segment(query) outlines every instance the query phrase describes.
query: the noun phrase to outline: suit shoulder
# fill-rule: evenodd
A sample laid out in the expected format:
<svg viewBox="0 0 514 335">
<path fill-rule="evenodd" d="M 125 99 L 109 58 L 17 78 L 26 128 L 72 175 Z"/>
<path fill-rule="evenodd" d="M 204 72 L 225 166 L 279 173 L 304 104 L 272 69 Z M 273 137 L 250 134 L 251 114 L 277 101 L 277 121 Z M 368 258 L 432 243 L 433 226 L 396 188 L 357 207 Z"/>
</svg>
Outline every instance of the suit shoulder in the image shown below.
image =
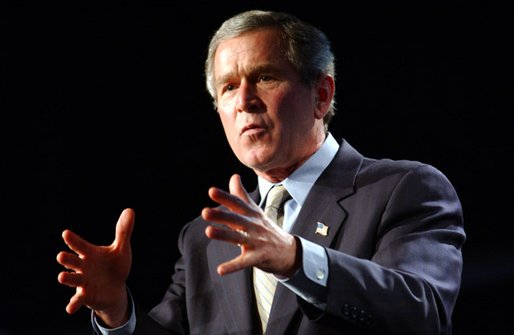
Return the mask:
<svg viewBox="0 0 514 335">
<path fill-rule="evenodd" d="M 200 241 L 206 241 L 207 239 L 205 234 L 205 230 L 208 225 L 208 223 L 199 216 L 191 221 L 184 225 L 180 231 L 179 239 L 185 243 L 189 243 L 194 240 L 196 243 Z"/>
<path fill-rule="evenodd" d="M 376 178 L 386 178 L 391 181 L 396 180 L 397 183 L 401 180 L 417 180 L 422 183 L 446 185 L 450 186 L 451 183 L 444 173 L 433 165 L 414 160 L 395 160 L 387 158 L 380 159 L 366 158 L 363 161 L 359 175 L 361 179 Z"/>
<path fill-rule="evenodd" d="M 430 164 L 414 160 L 400 159 L 402 160 L 396 160 L 388 158 L 382 158 L 380 159 L 365 157 L 362 166 L 362 170 L 380 170 L 395 171 L 399 173 L 403 173 L 414 172 L 418 171 L 427 173 L 442 174 L 440 170 Z"/>
</svg>

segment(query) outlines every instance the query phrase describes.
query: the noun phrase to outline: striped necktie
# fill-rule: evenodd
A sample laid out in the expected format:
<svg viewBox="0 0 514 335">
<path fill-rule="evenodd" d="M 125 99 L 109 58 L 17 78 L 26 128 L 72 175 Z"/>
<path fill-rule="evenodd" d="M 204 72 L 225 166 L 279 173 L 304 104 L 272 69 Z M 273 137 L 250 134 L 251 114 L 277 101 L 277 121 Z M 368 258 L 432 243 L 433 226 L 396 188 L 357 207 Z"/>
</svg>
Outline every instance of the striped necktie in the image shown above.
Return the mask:
<svg viewBox="0 0 514 335">
<path fill-rule="evenodd" d="M 258 310 L 261 321 L 263 333 L 265 333 L 270 311 L 277 282 L 276 278 L 271 274 L 254 267 L 253 272 L 254 287 Z M 278 225 L 282 227 L 284 211 L 283 204 L 291 197 L 283 185 L 278 185 L 271 189 L 268 194 L 264 211 L 266 215 L 274 221 Z"/>
</svg>

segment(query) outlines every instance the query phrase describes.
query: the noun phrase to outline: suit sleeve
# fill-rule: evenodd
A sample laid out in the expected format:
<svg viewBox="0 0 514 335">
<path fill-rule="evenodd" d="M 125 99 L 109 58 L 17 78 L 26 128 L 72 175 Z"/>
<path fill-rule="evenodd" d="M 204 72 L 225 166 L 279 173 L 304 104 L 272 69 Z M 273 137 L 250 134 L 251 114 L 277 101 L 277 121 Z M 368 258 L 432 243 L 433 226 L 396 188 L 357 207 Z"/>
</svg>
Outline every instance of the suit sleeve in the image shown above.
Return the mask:
<svg viewBox="0 0 514 335">
<path fill-rule="evenodd" d="M 360 222 L 355 216 L 347 219 L 361 230 L 370 230 L 365 234 L 374 234 L 370 257 L 363 258 L 330 248 L 326 248 L 329 261 L 329 276 L 327 286 L 327 308 L 323 311 L 317 310 L 304 302 L 300 302 L 305 314 L 319 322 L 338 320 L 371 329 L 380 330 L 384 333 L 421 334 L 451 334 L 451 315 L 459 292 L 462 267 L 461 247 L 465 239 L 461 205 L 453 187 L 443 174 L 431 166 L 422 165 L 405 173 L 388 184 L 375 189 L 385 189 L 375 194 L 366 194 L 369 211 L 381 211 L 374 215 L 376 223 Z M 358 190 L 354 198 L 363 203 Z M 349 217 L 355 213 L 349 212 Z"/>
</svg>

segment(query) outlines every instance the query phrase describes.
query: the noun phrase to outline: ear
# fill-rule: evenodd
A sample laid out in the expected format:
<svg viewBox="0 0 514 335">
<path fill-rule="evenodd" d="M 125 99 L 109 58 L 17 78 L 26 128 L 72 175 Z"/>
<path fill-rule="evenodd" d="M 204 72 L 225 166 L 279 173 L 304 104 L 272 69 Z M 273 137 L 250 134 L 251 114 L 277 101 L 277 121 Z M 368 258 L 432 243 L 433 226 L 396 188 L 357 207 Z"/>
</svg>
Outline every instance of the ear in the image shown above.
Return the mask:
<svg viewBox="0 0 514 335">
<path fill-rule="evenodd" d="M 333 77 L 329 75 L 321 76 L 316 85 L 315 98 L 315 103 L 314 110 L 316 119 L 321 119 L 325 116 L 329 109 L 330 105 L 335 93 L 335 82 Z"/>
</svg>

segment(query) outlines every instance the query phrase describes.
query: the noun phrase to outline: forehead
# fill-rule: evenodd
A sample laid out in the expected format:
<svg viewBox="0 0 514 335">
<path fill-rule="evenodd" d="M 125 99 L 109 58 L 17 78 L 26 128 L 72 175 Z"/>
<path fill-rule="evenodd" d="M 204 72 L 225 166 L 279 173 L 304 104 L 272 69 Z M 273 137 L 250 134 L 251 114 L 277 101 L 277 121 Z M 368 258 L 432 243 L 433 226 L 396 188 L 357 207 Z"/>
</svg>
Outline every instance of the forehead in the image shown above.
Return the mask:
<svg viewBox="0 0 514 335">
<path fill-rule="evenodd" d="M 216 51 L 214 59 L 214 68 L 215 76 L 223 75 L 224 71 L 240 71 L 253 66 L 259 66 L 265 63 L 270 63 L 285 66 L 289 63 L 286 57 L 282 41 L 278 32 L 270 28 L 266 28 L 244 33 L 240 35 L 225 40 L 220 43 Z"/>
</svg>

